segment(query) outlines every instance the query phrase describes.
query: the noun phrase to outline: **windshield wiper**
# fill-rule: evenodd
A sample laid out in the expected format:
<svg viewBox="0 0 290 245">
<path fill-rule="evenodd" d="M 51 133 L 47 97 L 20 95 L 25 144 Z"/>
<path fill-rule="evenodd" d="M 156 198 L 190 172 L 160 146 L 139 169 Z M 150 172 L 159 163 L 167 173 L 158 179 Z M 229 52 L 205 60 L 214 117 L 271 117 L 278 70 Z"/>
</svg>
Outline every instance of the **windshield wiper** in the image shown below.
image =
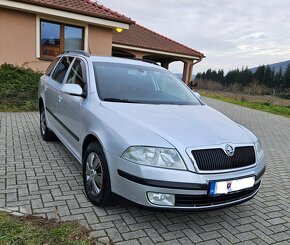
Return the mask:
<svg viewBox="0 0 290 245">
<path fill-rule="evenodd" d="M 113 102 L 128 103 L 140 103 L 140 102 L 127 99 L 112 98 L 104 98 L 103 101 L 109 102 Z"/>
</svg>

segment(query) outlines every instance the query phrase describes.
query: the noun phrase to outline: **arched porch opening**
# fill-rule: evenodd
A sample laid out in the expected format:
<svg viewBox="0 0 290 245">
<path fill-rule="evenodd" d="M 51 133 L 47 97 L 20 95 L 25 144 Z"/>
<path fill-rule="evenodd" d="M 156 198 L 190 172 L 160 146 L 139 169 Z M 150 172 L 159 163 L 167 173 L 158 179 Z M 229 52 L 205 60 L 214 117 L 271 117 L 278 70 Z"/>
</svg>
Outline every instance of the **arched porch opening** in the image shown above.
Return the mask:
<svg viewBox="0 0 290 245">
<path fill-rule="evenodd" d="M 155 55 L 151 54 L 149 55 L 145 55 L 144 54 L 143 59 L 150 60 L 151 60 L 158 63 L 163 67 L 167 69 L 169 68 L 169 64 L 178 60 L 176 58 L 164 55 Z"/>
<path fill-rule="evenodd" d="M 128 58 L 136 58 L 135 54 L 132 53 L 121 49 L 115 48 L 113 48 L 112 51 L 112 55 L 113 57 Z"/>
<path fill-rule="evenodd" d="M 183 71 L 184 63 L 181 61 L 175 61 L 171 63 L 170 62 L 168 70 L 173 73 L 177 75 L 178 75 L 178 76 L 181 80 L 183 77 Z"/>
<path fill-rule="evenodd" d="M 172 63 L 178 62 L 182 64 L 183 64 L 183 70 L 181 78 L 186 84 L 189 84 L 192 80 L 193 61 L 193 60 L 186 59 L 182 59 L 177 57 L 173 57 L 166 55 L 155 55 L 149 54 L 151 55 L 147 55 L 143 56 L 143 59 L 146 59 L 154 61 L 158 63 L 160 63 L 161 66 L 167 69 L 169 69 L 170 65 L 172 65 Z"/>
<path fill-rule="evenodd" d="M 192 80 L 192 76 L 193 66 L 202 60 L 201 58 L 196 58 L 187 56 L 183 57 L 182 56 L 178 54 L 174 55 L 173 53 L 168 54 L 164 53 L 154 50 L 141 50 L 143 49 L 128 47 L 130 48 L 124 47 L 119 47 L 117 44 L 114 48 L 114 45 L 112 51 L 112 56 L 126 58 L 131 58 L 149 60 L 153 61 L 157 63 L 163 67 L 167 69 L 169 69 L 170 65 L 174 62 L 183 62 L 180 64 L 183 64 L 183 68 L 181 79 L 188 85 L 190 84 Z"/>
</svg>

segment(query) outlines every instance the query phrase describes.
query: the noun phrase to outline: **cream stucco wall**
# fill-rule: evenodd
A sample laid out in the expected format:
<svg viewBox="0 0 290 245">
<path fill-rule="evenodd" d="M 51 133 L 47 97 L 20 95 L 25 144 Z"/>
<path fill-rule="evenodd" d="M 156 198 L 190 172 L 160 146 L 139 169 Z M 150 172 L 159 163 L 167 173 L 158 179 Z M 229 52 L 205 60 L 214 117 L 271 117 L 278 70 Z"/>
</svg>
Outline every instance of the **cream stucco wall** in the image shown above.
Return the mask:
<svg viewBox="0 0 290 245">
<path fill-rule="evenodd" d="M 7 63 L 16 65 L 21 66 L 28 66 L 36 70 L 40 70 L 41 71 L 45 70 L 49 63 L 49 62 L 40 60 L 35 58 L 36 56 L 36 18 L 35 14 L 32 14 L 8 9 L 0 8 L 0 64 Z"/>
<path fill-rule="evenodd" d="M 35 70 L 45 71 L 50 62 L 51 61 L 46 61 L 36 58 L 36 15 L 32 13 L 28 13 L 4 8 L 0 8 L 0 64 L 7 63 L 15 65 L 29 67 Z M 90 52 L 95 55 L 111 56 L 112 50 L 112 29 L 98 26 L 89 25 L 88 32 L 88 47 Z M 84 25 L 83 21 L 80 25 Z M 53 19 L 48 17 L 51 21 Z M 65 22 L 65 20 L 61 22 Z"/>
<path fill-rule="evenodd" d="M 112 39 L 113 31 L 112 29 L 96 26 L 89 25 L 89 45 L 88 43 L 90 53 L 94 55 L 107 56 L 111 56 L 112 52 Z"/>
</svg>

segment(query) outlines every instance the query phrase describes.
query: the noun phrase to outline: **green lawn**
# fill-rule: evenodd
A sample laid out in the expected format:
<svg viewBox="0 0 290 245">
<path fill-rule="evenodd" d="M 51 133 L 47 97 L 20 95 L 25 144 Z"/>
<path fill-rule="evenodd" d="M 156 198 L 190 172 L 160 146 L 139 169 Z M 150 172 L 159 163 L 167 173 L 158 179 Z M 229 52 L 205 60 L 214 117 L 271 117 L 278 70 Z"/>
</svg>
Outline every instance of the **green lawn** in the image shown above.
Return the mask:
<svg viewBox="0 0 290 245">
<path fill-rule="evenodd" d="M 204 93 L 203 96 L 215 99 L 217 99 L 222 101 L 231 103 L 245 107 L 267 112 L 283 116 L 290 117 L 290 107 L 286 107 L 274 105 L 272 105 L 268 103 L 258 103 L 246 101 L 223 97 L 218 95 L 215 95 Z"/>
<path fill-rule="evenodd" d="M 0 212 L 0 244 L 7 245 L 13 244 L 30 245 L 55 245 L 70 244 L 83 245 L 92 244 L 93 241 L 89 239 L 89 231 L 81 226 L 75 222 L 58 222 L 54 220 L 49 220 L 42 218 L 29 216 L 25 217 L 21 217 L 13 216 L 9 214 L 4 212 Z"/>
</svg>

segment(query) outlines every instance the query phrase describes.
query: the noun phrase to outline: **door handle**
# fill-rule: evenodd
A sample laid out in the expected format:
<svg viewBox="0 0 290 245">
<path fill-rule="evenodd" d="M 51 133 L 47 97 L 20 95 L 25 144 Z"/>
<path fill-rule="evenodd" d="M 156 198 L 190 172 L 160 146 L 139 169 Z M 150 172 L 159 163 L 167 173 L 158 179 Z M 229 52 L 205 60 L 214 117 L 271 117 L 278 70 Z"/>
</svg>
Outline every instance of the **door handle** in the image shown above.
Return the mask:
<svg viewBox="0 0 290 245">
<path fill-rule="evenodd" d="M 61 95 L 58 96 L 58 100 L 60 103 L 63 99 Z"/>
</svg>

